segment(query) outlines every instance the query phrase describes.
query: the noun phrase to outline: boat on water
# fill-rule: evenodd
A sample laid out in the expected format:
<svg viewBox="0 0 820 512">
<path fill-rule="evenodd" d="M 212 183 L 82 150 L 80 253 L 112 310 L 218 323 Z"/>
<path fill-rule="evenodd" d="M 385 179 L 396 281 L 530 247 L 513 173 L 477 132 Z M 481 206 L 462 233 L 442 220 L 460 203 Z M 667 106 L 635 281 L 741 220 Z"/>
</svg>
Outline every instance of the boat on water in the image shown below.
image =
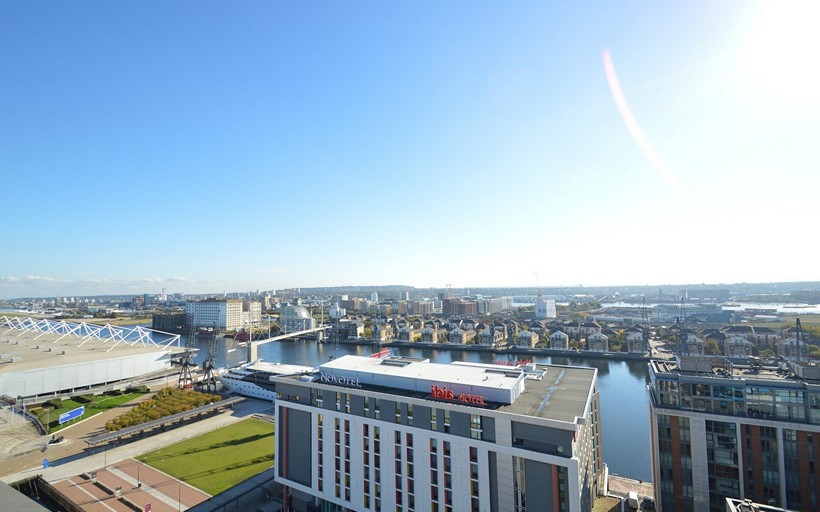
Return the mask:
<svg viewBox="0 0 820 512">
<path fill-rule="evenodd" d="M 219 375 L 219 380 L 224 388 L 231 392 L 239 395 L 271 401 L 276 401 L 276 385 L 270 378 L 275 377 L 302 375 L 312 375 L 318 370 L 314 367 L 277 363 L 269 363 L 259 360 L 226 370 Z"/>
</svg>

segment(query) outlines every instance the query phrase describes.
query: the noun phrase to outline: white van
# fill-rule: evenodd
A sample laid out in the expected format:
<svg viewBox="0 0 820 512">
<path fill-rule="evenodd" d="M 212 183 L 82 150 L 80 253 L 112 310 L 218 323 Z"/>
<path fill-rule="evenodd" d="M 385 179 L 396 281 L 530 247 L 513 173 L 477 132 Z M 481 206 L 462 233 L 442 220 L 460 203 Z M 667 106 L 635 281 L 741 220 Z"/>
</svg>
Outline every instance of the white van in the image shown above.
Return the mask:
<svg viewBox="0 0 820 512">
<path fill-rule="evenodd" d="M 627 504 L 629 508 L 637 510 L 639 506 L 637 493 L 631 490 L 628 494 Z"/>
</svg>

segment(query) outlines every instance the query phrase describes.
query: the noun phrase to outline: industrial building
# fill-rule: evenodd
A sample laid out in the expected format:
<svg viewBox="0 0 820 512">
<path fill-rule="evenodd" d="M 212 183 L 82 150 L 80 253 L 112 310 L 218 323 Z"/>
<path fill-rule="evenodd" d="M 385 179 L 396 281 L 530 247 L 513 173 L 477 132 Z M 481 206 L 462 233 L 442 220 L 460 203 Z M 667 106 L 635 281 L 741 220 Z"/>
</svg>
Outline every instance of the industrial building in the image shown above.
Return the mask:
<svg viewBox="0 0 820 512">
<path fill-rule="evenodd" d="M 724 512 L 727 498 L 747 500 L 792 510 L 819 510 L 820 472 L 815 469 L 818 459 L 817 441 L 820 437 L 820 367 L 806 363 L 781 361 L 768 366 L 755 357 L 736 365 L 737 359 L 679 356 L 676 361 L 652 361 L 650 367 L 651 384 L 649 393 L 653 471 L 657 509 L 664 512 L 695 511 Z"/>
<path fill-rule="evenodd" d="M 272 378 L 277 387 L 277 420 L 276 481 L 284 486 L 284 499 L 287 510 L 356 511 L 401 510 L 412 511 L 545 511 L 590 512 L 596 497 L 605 492 L 596 368 L 530 364 L 512 367 L 471 363 L 436 364 L 423 359 L 365 357 L 348 355 L 321 365 L 317 372 Z"/>
<path fill-rule="evenodd" d="M 179 345 L 179 336 L 137 327 L 102 326 L 82 323 L 2 316 L 0 320 L 0 393 L 11 398 L 26 398 L 43 397 L 75 392 L 105 385 L 127 384 L 148 375 L 170 369 L 172 355 L 183 350 Z"/>
</svg>

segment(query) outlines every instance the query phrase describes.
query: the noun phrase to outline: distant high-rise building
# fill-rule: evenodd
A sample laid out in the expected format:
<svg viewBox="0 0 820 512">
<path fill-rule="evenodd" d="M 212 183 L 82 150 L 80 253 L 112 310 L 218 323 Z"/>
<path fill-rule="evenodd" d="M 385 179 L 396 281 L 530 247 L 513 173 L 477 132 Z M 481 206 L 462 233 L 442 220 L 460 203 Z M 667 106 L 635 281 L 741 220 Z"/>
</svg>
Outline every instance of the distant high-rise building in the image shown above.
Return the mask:
<svg viewBox="0 0 820 512">
<path fill-rule="evenodd" d="M 371 294 L 370 301 L 378 304 L 379 300 L 378 292 L 372 292 Z"/>
</svg>

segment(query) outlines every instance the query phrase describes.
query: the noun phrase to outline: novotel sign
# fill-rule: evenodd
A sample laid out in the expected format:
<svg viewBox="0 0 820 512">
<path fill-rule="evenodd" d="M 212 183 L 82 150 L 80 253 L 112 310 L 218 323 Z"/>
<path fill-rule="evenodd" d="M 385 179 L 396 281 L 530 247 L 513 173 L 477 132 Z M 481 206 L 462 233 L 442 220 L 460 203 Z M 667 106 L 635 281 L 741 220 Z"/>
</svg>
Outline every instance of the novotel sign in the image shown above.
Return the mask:
<svg viewBox="0 0 820 512">
<path fill-rule="evenodd" d="M 335 384 L 357 387 L 361 387 L 358 377 L 354 378 L 341 376 L 337 376 L 332 374 L 328 374 L 324 372 L 319 372 L 321 382 L 325 382 Z"/>
<path fill-rule="evenodd" d="M 440 387 L 436 385 L 431 385 L 431 398 L 455 401 L 473 405 L 487 405 L 484 396 L 478 395 L 474 395 L 463 393 L 455 393 L 447 387 Z"/>
</svg>

